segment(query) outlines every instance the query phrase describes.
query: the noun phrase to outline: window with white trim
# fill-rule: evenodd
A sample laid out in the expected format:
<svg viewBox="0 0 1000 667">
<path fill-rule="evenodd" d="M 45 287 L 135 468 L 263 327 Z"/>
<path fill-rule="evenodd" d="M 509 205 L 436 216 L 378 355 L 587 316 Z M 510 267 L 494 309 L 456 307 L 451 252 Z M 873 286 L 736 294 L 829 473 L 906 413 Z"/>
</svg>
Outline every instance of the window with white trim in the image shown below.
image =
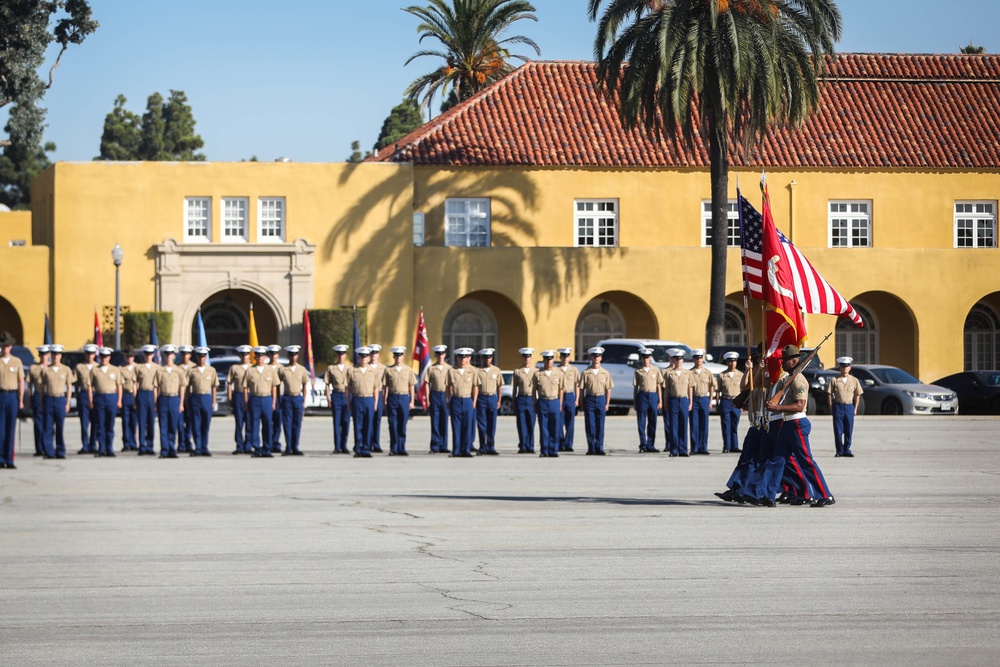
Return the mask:
<svg viewBox="0 0 1000 667">
<path fill-rule="evenodd" d="M 248 241 L 248 199 L 239 197 L 222 198 L 222 212 L 221 237 L 222 242 L 243 243 Z"/>
<path fill-rule="evenodd" d="M 421 247 L 425 245 L 425 216 L 423 212 L 414 212 L 413 217 L 413 242 L 414 246 Z"/>
<path fill-rule="evenodd" d="M 450 198 L 445 200 L 445 245 L 451 247 L 489 247 L 491 242 L 490 199 L 486 198 L 466 199 L 454 199 Z"/>
<path fill-rule="evenodd" d="M 286 209 L 284 197 L 270 197 L 258 199 L 258 242 L 265 243 L 282 243 L 285 239 L 285 227 Z"/>
<path fill-rule="evenodd" d="M 737 200 L 731 199 L 727 201 L 727 238 L 726 245 L 729 247 L 740 247 L 740 229 L 738 203 Z M 712 235 L 712 204 L 711 200 L 703 200 L 702 209 L 703 247 L 709 247 L 712 243 L 711 239 Z"/>
<path fill-rule="evenodd" d="M 828 210 L 829 220 L 829 247 L 872 247 L 872 224 L 871 215 L 872 205 L 871 201 L 830 201 Z"/>
<path fill-rule="evenodd" d="M 185 202 L 184 242 L 205 243 L 211 242 L 211 209 L 212 199 L 205 197 L 186 197 Z"/>
<path fill-rule="evenodd" d="M 618 246 L 618 199 L 582 199 L 575 201 L 575 247 L 613 247 Z"/>
<path fill-rule="evenodd" d="M 997 201 L 955 201 L 954 223 L 956 248 L 997 248 L 997 222 L 996 215 Z"/>
</svg>

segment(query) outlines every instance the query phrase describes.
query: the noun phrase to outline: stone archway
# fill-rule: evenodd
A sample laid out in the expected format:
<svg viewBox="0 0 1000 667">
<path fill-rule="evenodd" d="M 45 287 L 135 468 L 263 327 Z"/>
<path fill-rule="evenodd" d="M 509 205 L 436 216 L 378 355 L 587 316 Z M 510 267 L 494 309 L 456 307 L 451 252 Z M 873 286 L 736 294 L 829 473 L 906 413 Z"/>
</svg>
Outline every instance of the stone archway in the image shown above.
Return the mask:
<svg viewBox="0 0 1000 667">
<path fill-rule="evenodd" d="M 600 340 L 608 338 L 645 338 L 654 339 L 659 337 L 659 329 L 656 317 L 652 310 L 644 300 L 633 294 L 622 291 L 609 291 L 596 296 L 586 303 L 579 313 L 575 327 L 575 356 L 579 359 L 586 359 L 586 351 Z"/>
<path fill-rule="evenodd" d="M 918 378 L 920 370 L 918 361 L 919 337 L 918 325 L 910 307 L 896 295 L 881 291 L 873 291 L 860 294 L 850 300 L 862 317 L 869 332 L 855 327 L 843 318 L 839 318 L 836 334 L 836 356 L 853 356 L 859 350 L 871 350 L 863 354 L 868 357 L 868 363 L 878 363 L 900 367 Z M 853 342 L 867 347 L 847 349 L 848 336 L 854 336 Z M 856 358 L 855 363 L 862 363 Z"/>
<path fill-rule="evenodd" d="M 268 304 L 255 294 L 247 290 L 236 289 L 217 292 L 206 299 L 200 306 L 209 347 L 242 345 L 249 342 L 249 308 L 253 304 L 255 326 L 257 331 L 258 339 L 261 344 L 269 344 L 278 340 L 279 330 L 278 319 Z M 196 323 L 192 323 L 192 341 L 196 340 Z"/>
<path fill-rule="evenodd" d="M 499 366 L 503 358 L 512 365 L 518 358 L 517 351 L 519 347 L 530 344 L 527 340 L 527 327 L 521 309 L 506 296 L 496 292 L 483 290 L 470 293 L 454 303 L 449 310 L 444 320 L 442 333 L 445 344 L 449 344 L 449 355 L 457 347 L 469 346 L 474 348 L 476 352 L 483 347 L 496 347 L 494 362 Z M 477 355 L 473 361 L 479 361 Z"/>
</svg>

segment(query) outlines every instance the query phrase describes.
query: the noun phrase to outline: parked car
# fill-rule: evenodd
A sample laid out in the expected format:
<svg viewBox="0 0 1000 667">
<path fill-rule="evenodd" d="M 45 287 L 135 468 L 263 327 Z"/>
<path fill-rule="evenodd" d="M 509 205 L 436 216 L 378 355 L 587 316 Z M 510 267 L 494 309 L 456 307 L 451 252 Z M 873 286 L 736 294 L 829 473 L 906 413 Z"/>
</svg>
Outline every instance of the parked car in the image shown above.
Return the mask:
<svg viewBox="0 0 1000 667">
<path fill-rule="evenodd" d="M 216 369 L 219 379 L 219 385 L 216 393 L 217 409 L 216 414 L 232 413 L 232 408 L 228 401 L 228 393 L 227 376 L 230 368 L 241 361 L 238 355 L 227 355 L 216 357 L 210 357 L 208 363 Z M 314 388 L 310 382 L 310 387 L 306 391 L 304 405 L 306 413 L 327 410 L 328 406 L 325 393 L 325 382 L 321 377 L 317 377 Z M 284 357 L 279 357 L 279 365 L 288 365 L 288 359 Z"/>
<path fill-rule="evenodd" d="M 807 405 L 807 414 L 830 414 L 828 395 L 829 382 L 840 374 L 836 371 L 824 370 L 811 364 L 803 370 L 801 374 L 809 382 L 810 390 Z"/>
<path fill-rule="evenodd" d="M 502 375 L 504 383 L 501 389 L 501 403 L 498 411 L 500 415 L 509 416 L 514 414 L 512 387 L 512 383 L 513 371 L 502 371 Z"/>
<path fill-rule="evenodd" d="M 964 414 L 977 414 L 1000 415 L 1000 371 L 994 370 L 982 370 L 980 371 L 968 371 L 951 375 L 938 380 L 934 384 L 950 389 L 957 394 L 958 400 Z"/>
<path fill-rule="evenodd" d="M 922 383 L 911 375 L 896 367 L 883 365 L 857 365 L 852 367 L 852 373 L 861 382 L 864 393 L 862 397 L 863 403 L 858 410 L 858 414 L 877 414 L 890 415 L 913 414 L 959 414 L 959 401 L 955 392 L 944 387 Z"/>
</svg>

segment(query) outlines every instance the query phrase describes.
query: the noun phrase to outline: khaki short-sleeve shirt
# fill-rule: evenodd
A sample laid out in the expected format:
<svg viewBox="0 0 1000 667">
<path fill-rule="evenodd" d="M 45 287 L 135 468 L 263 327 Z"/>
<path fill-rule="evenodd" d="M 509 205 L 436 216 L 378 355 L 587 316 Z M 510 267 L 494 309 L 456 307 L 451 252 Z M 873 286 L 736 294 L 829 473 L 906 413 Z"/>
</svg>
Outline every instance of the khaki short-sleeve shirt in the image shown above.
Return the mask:
<svg viewBox="0 0 1000 667">
<path fill-rule="evenodd" d="M 587 396 L 604 396 L 614 385 L 610 373 L 604 368 L 596 368 L 590 367 L 581 373 L 579 384 L 582 393 Z"/>
<path fill-rule="evenodd" d="M 480 380 L 480 395 L 487 396 L 493 396 L 497 394 L 504 385 L 504 381 L 501 369 L 492 365 L 490 367 L 478 369 Z"/>
<path fill-rule="evenodd" d="M 87 391 L 90 387 L 91 378 L 90 374 L 93 369 L 97 367 L 96 363 L 89 364 L 85 363 L 79 363 L 75 369 L 75 376 L 78 387 L 81 391 Z"/>
<path fill-rule="evenodd" d="M 699 369 L 691 369 L 690 371 L 692 378 L 693 395 L 696 397 L 703 397 L 710 396 L 712 391 L 715 387 L 715 376 L 707 369 L 703 367 Z"/>
<path fill-rule="evenodd" d="M 122 379 L 122 384 L 123 392 L 133 394 L 136 384 L 136 374 L 137 366 L 133 364 L 132 366 L 119 367 Z"/>
<path fill-rule="evenodd" d="M 686 369 L 674 369 L 672 368 L 665 371 L 663 375 L 663 385 L 666 391 L 666 397 L 671 398 L 688 398 L 688 390 L 692 383 L 692 379 L 691 372 Z"/>
<path fill-rule="evenodd" d="M 330 391 L 336 393 L 345 393 L 348 388 L 348 373 L 352 367 L 346 363 L 341 366 L 335 364 L 328 367 L 324 376 L 326 384 Z"/>
<path fill-rule="evenodd" d="M 47 396 L 57 397 L 66 395 L 74 379 L 71 369 L 67 366 L 61 364 L 58 366 L 48 366 L 43 373 L 41 380 L 43 393 Z"/>
<path fill-rule="evenodd" d="M 276 369 L 268 365 L 263 366 L 253 366 L 248 369 L 245 376 L 246 389 L 251 396 L 263 397 L 264 396 L 271 396 L 275 387 L 279 386 L 280 383 Z"/>
<path fill-rule="evenodd" d="M 367 397 L 373 397 L 377 384 L 377 375 L 374 369 L 370 367 L 354 367 L 348 370 L 348 387 L 352 396 Z"/>
<path fill-rule="evenodd" d="M 564 383 L 564 392 L 569 393 L 575 393 L 578 385 L 580 374 L 578 369 L 571 364 L 564 366 L 558 366 L 556 370 L 561 370 L 564 374 L 565 378 Z"/>
<path fill-rule="evenodd" d="M 416 386 L 416 377 L 411 367 L 405 364 L 398 366 L 393 366 L 387 368 L 383 377 L 383 384 L 388 390 L 389 394 L 409 395 L 410 388 Z"/>
<path fill-rule="evenodd" d="M 642 392 L 656 392 L 662 383 L 662 371 L 656 366 L 651 365 L 647 367 L 644 366 L 636 369 L 634 374 L 633 383 L 633 387 Z"/>
<path fill-rule="evenodd" d="M 428 367 L 427 374 L 427 381 L 430 391 L 435 392 L 442 392 L 446 391 L 448 380 L 448 372 L 453 368 L 448 364 L 444 363 L 439 365 L 432 365 Z"/>
<path fill-rule="evenodd" d="M 473 387 L 480 387 L 480 380 L 478 370 L 470 366 L 464 369 L 454 368 L 450 369 L 448 373 L 448 385 L 451 389 L 451 394 L 453 397 L 466 398 L 471 398 Z"/>
<path fill-rule="evenodd" d="M 245 380 L 247 371 L 252 367 L 248 364 L 245 368 L 242 364 L 234 364 L 229 369 L 227 373 L 227 383 L 232 389 L 233 393 L 242 393 L 245 388 Z"/>
<path fill-rule="evenodd" d="M 176 366 L 163 366 L 158 369 L 155 378 L 155 384 L 160 396 L 174 396 L 179 395 L 181 387 L 185 386 L 186 379 L 184 375 L 183 370 Z"/>
<path fill-rule="evenodd" d="M 531 395 L 532 391 L 532 375 L 537 371 L 533 368 L 529 367 L 528 368 L 522 367 L 514 371 L 512 377 L 512 386 L 515 390 L 517 395 Z"/>
<path fill-rule="evenodd" d="M 136 380 L 139 391 L 152 391 L 154 387 L 157 373 L 161 366 L 152 362 L 147 363 L 136 365 Z"/>
<path fill-rule="evenodd" d="M 122 385 L 122 380 L 120 370 L 117 366 L 109 365 L 107 366 L 96 366 L 91 372 L 91 378 L 90 383 L 95 394 L 113 394 L 117 393 L 117 388 Z"/>
<path fill-rule="evenodd" d="M 189 370 L 188 375 L 188 388 L 191 393 L 202 395 L 215 393 L 215 389 L 219 384 L 217 372 L 213 367 L 207 365 L 204 367 L 197 366 Z"/>
<path fill-rule="evenodd" d="M 853 404 L 855 397 L 862 395 L 863 391 L 861 384 L 857 378 L 852 375 L 848 374 L 846 378 L 838 376 L 829 380 L 828 392 L 833 398 L 833 403 L 844 404 Z"/>
<path fill-rule="evenodd" d="M 279 376 L 283 386 L 283 394 L 289 396 L 300 396 L 304 394 L 305 390 L 308 385 L 310 377 L 304 366 L 297 364 L 293 367 L 291 365 L 279 368 Z"/>
<path fill-rule="evenodd" d="M 737 370 L 731 371 L 725 371 L 719 374 L 717 378 L 719 390 L 723 398 L 734 398 L 738 396 L 741 390 L 740 388 L 742 383 L 743 373 Z"/>
<path fill-rule="evenodd" d="M 532 386 L 537 398 L 542 399 L 550 400 L 559 398 L 559 393 L 562 389 L 565 381 L 565 377 L 563 373 L 554 368 L 550 371 L 538 370 L 533 374 Z"/>
</svg>

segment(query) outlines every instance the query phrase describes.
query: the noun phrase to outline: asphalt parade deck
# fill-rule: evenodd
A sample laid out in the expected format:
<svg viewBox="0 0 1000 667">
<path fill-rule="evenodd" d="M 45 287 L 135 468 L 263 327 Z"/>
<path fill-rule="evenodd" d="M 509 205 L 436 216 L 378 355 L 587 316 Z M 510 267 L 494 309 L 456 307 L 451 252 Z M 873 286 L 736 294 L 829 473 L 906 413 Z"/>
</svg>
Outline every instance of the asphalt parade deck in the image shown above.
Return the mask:
<svg viewBox="0 0 1000 667">
<path fill-rule="evenodd" d="M 858 418 L 853 459 L 834 458 L 829 417 L 814 419 L 813 449 L 838 502 L 829 509 L 737 506 L 716 500 L 738 457 L 720 454 L 718 424 L 713 417 L 710 456 L 681 459 L 637 452 L 634 417 L 608 418 L 607 457 L 586 457 L 582 418 L 577 421 L 576 453 L 553 459 L 517 455 L 513 418 L 500 419 L 500 456 L 457 459 L 427 454 L 429 424 L 424 416 L 411 420 L 408 458 L 332 456 L 330 419 L 306 418 L 302 456 L 265 459 L 231 456 L 232 420 L 218 417 L 213 424 L 213 459 L 160 460 L 128 453 L 111 460 L 80 456 L 77 421 L 68 421 L 71 452 L 64 462 L 32 458 L 30 421 L 24 425 L 17 471 L 0 470 L 0 665 L 203 664 L 359 665 L 928 664 L 995 664 L 1000 653 L 1000 420 L 988 418 Z"/>
</svg>

